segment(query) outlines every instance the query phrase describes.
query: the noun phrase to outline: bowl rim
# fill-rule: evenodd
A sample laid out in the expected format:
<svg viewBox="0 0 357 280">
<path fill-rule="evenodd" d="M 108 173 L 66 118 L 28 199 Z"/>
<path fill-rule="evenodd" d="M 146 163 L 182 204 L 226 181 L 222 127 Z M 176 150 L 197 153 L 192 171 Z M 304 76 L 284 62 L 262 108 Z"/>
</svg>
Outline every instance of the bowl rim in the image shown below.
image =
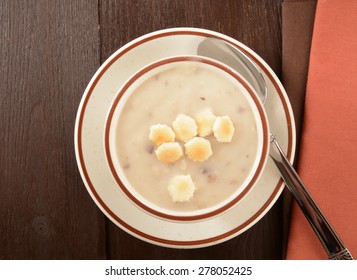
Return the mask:
<svg viewBox="0 0 357 280">
<path fill-rule="evenodd" d="M 178 56 L 167 57 L 153 62 L 141 68 L 129 78 L 117 92 L 110 106 L 105 123 L 104 138 L 104 148 L 107 161 L 110 170 L 117 184 L 129 200 L 136 206 L 150 214 L 167 220 L 180 222 L 186 222 L 203 220 L 214 217 L 221 214 L 229 209 L 239 202 L 253 187 L 258 181 L 265 167 L 268 157 L 268 153 L 270 144 L 269 131 L 269 122 L 264 107 L 257 94 L 250 84 L 237 72 L 227 65 L 216 60 L 198 55 L 176 55 Z M 203 209 L 212 209 L 209 211 L 195 211 L 183 212 L 168 210 L 155 205 L 149 201 L 144 202 L 136 197 L 129 189 L 130 187 L 136 190 L 133 186 L 127 187 L 119 175 L 113 160 L 111 149 L 110 138 L 113 119 L 119 103 L 125 94 L 131 87 L 135 83 L 152 70 L 169 64 L 185 61 L 190 61 L 203 63 L 217 68 L 229 75 L 241 85 L 242 85 L 252 99 L 255 106 L 260 117 L 262 132 L 262 146 L 258 163 L 256 166 L 256 159 L 254 163 L 256 167 L 251 178 L 246 185 L 246 187 L 235 196 L 231 195 L 221 202 L 228 201 L 225 203 L 219 203 L 214 206 Z M 215 206 L 222 204 L 222 206 L 217 207 Z"/>
</svg>

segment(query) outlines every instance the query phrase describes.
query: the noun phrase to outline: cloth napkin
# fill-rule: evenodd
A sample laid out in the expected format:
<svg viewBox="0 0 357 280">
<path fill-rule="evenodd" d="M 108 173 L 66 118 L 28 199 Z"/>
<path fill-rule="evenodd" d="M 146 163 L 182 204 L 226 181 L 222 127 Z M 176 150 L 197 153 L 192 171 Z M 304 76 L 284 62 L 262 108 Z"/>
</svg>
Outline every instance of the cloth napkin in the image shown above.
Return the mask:
<svg viewBox="0 0 357 280">
<path fill-rule="evenodd" d="M 316 202 L 352 254 L 357 258 L 357 15 L 357 0 L 321 0 L 317 3 L 311 50 L 305 102 L 304 121 L 302 131 L 298 168 L 298 172 Z M 298 206 L 294 203 L 292 211 L 290 230 L 287 252 L 287 259 L 326 259 L 327 255 L 315 234 L 310 227 Z"/>
<path fill-rule="evenodd" d="M 296 138 L 297 146 L 299 147 L 304 104 L 308 71 L 309 59 L 312 36 L 316 6 L 316 0 L 285 0 L 282 4 L 282 81 L 290 100 L 293 109 L 296 126 Z M 283 258 L 286 258 L 286 249 L 290 224 L 292 197 L 290 191 L 285 189 L 282 196 L 283 208 Z M 296 152 L 298 154 L 299 150 L 297 147 Z M 295 157 L 296 164 L 298 157 Z"/>
</svg>

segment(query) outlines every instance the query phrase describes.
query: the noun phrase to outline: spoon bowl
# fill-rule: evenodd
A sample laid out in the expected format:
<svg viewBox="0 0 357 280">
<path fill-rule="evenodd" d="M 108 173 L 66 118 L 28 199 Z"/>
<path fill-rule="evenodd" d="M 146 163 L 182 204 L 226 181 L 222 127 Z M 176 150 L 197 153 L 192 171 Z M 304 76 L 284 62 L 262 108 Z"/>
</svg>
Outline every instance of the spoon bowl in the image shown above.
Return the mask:
<svg viewBox="0 0 357 280">
<path fill-rule="evenodd" d="M 247 81 L 255 90 L 262 103 L 264 104 L 266 100 L 268 95 L 268 91 L 267 87 L 266 82 L 262 73 L 256 65 L 244 52 L 240 50 L 228 43 L 214 38 L 209 38 L 202 41 L 199 45 L 197 51 L 198 55 L 209 57 L 217 60 L 229 66 L 243 76 Z"/>
</svg>

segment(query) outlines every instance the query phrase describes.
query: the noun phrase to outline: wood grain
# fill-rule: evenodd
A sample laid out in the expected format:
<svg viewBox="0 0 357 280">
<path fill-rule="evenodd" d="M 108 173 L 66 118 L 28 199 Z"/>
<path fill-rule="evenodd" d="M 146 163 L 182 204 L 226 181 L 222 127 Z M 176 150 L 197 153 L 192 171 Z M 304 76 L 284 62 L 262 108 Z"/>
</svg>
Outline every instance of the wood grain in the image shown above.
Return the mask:
<svg viewBox="0 0 357 280">
<path fill-rule="evenodd" d="M 73 135 L 76 110 L 85 87 L 99 65 L 98 1 L 49 1 L 45 0 L 31 1 L 6 0 L 0 2 L 0 24 L 1 28 L 0 41 L 0 116 L 0 160 L 0 259 L 70 259 L 105 258 L 105 229 L 103 216 L 90 198 L 79 175 L 74 156 Z"/>
<path fill-rule="evenodd" d="M 225 1 L 205 0 L 196 1 L 184 0 L 136 0 L 132 1 L 126 0 L 116 1 L 102 0 L 99 7 L 100 26 L 101 58 L 101 63 L 121 46 L 135 38 L 149 32 L 165 28 L 185 26 L 206 28 L 224 33 L 241 41 L 258 53 L 272 68 L 280 76 L 281 71 L 281 40 L 280 17 L 280 1 L 259 0 L 245 1 L 239 1 L 229 0 Z M 263 219 L 249 230 L 240 236 L 222 244 L 206 248 L 190 250 L 167 249 L 149 244 L 132 237 L 115 226 L 107 220 L 107 257 L 115 259 L 278 259 L 282 257 L 282 246 L 281 199 L 276 204 Z"/>
</svg>

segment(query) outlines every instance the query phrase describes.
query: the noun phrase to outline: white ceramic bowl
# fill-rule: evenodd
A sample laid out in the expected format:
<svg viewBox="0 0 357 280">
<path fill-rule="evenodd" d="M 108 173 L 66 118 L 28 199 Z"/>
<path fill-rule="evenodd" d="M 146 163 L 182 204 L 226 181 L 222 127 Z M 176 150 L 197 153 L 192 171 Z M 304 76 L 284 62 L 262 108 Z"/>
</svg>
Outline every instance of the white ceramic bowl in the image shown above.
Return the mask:
<svg viewBox="0 0 357 280">
<path fill-rule="evenodd" d="M 210 59 L 197 56 L 175 56 L 156 61 L 142 68 L 132 76 L 122 87 L 117 94 L 110 108 L 106 123 L 104 139 L 105 148 L 108 164 L 115 181 L 131 202 L 141 209 L 157 217 L 173 221 L 196 221 L 211 218 L 219 215 L 238 203 L 255 185 L 264 169 L 268 157 L 269 145 L 269 130 L 267 117 L 262 104 L 251 86 L 237 73 L 229 67 L 215 60 Z M 258 143 L 257 152 L 251 169 L 242 184 L 227 198 L 212 206 L 196 210 L 188 211 L 176 211 L 167 209 L 159 206 L 142 196 L 127 178 L 124 170 L 118 156 L 121 152 L 117 147 L 116 143 L 119 137 L 123 137 L 123 135 L 118 136 L 116 132 L 120 117 L 127 100 L 143 82 L 152 77 L 181 63 L 190 61 L 197 62 L 202 66 L 218 72 L 222 74 L 234 84 L 245 96 L 253 113 L 258 137 Z"/>
</svg>

